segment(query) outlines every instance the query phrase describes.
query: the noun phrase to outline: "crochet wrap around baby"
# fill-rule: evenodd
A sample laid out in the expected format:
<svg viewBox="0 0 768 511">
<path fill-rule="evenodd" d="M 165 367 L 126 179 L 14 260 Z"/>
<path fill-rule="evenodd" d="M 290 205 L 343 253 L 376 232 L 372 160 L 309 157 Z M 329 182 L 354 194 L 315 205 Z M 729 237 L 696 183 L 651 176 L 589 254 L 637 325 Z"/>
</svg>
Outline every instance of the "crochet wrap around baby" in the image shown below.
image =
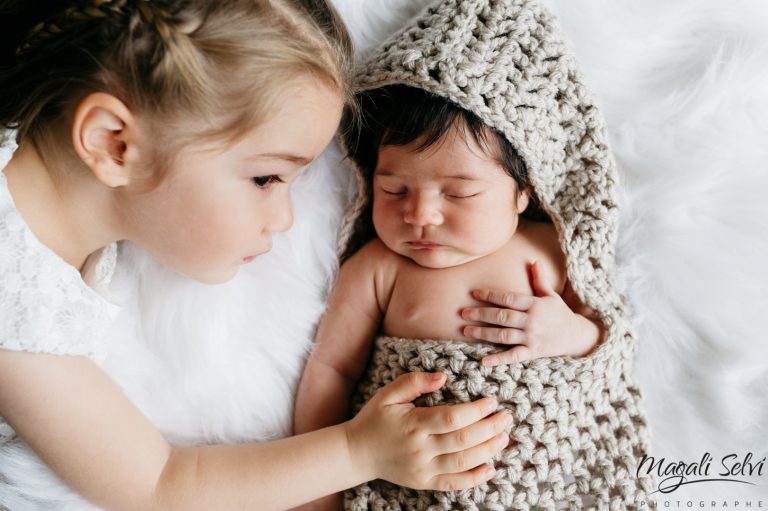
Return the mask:
<svg viewBox="0 0 768 511">
<path fill-rule="evenodd" d="M 640 392 L 631 374 L 635 342 L 624 297 L 618 292 L 615 279 L 614 247 L 618 218 L 615 190 L 616 174 L 602 119 L 568 45 L 554 19 L 538 2 L 523 0 L 440 0 L 430 5 L 407 26 L 375 51 L 357 77 L 358 93 L 396 83 L 420 88 L 453 101 L 505 136 L 523 158 L 536 193 L 558 231 L 560 245 L 567 258 L 567 278 L 582 301 L 596 311 L 606 330 L 602 343 L 589 355 L 581 358 L 547 358 L 491 368 L 481 367 L 480 357 L 496 348 L 486 344 L 378 338 L 369 368 L 358 389 L 356 410 L 378 389 L 406 371 L 440 371 L 449 375 L 446 388 L 423 399 L 421 405 L 462 402 L 493 395 L 515 417 L 511 444 L 496 460 L 497 474 L 490 482 L 467 491 L 437 492 L 407 490 L 379 480 L 348 490 L 344 503 L 349 510 L 393 510 L 612 509 L 634 509 L 652 500 L 653 478 L 636 473 L 639 461 L 648 450 L 646 421 L 640 406 Z M 370 214 L 371 187 L 365 171 L 358 166 L 359 193 L 342 226 L 340 249 L 345 258 L 373 235 Z M 350 129 L 342 141 L 355 164 L 356 130 Z"/>
</svg>

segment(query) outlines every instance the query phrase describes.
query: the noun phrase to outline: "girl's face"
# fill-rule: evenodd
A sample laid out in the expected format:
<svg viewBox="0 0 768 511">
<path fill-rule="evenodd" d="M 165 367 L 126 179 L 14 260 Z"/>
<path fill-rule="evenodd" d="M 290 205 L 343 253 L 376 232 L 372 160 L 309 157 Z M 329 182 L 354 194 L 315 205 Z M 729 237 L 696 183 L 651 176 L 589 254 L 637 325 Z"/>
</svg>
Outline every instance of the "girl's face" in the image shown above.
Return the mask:
<svg viewBox="0 0 768 511">
<path fill-rule="evenodd" d="M 272 245 L 272 233 L 288 230 L 293 221 L 289 187 L 299 173 L 314 160 L 331 140 L 340 121 L 342 101 L 338 93 L 319 85 L 302 82 L 285 93 L 268 119 L 233 145 L 222 148 L 221 144 L 188 148 L 182 151 L 160 184 L 150 192 L 122 197 L 120 206 L 128 231 L 128 238 L 144 248 L 163 264 L 180 273 L 206 283 L 222 283 L 231 279 L 242 265 L 269 251 Z"/>
<path fill-rule="evenodd" d="M 412 260 L 423 267 L 442 268 L 459 265 L 495 252 L 508 242 L 517 228 L 519 214 L 528 204 L 528 192 L 517 193 L 516 183 L 495 160 L 484 154 L 482 149 L 471 136 L 467 137 L 453 128 L 433 146 L 418 152 L 419 140 L 404 146 L 384 146 L 380 148 L 373 183 L 373 222 L 378 236 L 389 249 Z"/>
</svg>

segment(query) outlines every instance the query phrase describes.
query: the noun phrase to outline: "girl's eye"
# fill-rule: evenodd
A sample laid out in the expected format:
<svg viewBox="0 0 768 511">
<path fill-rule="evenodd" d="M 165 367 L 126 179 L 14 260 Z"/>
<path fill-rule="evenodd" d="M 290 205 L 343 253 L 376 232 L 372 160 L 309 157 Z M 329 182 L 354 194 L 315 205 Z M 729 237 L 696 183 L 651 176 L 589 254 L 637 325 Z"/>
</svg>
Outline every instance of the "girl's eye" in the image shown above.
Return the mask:
<svg viewBox="0 0 768 511">
<path fill-rule="evenodd" d="M 395 196 L 400 196 L 405 195 L 406 191 L 404 190 L 388 189 L 381 187 L 382 190 L 385 194 Z"/>
<path fill-rule="evenodd" d="M 275 175 L 269 175 L 265 176 L 259 176 L 252 178 L 253 182 L 257 187 L 262 189 L 266 189 L 270 188 L 272 184 L 278 183 L 282 183 L 283 181 L 279 176 Z"/>
</svg>

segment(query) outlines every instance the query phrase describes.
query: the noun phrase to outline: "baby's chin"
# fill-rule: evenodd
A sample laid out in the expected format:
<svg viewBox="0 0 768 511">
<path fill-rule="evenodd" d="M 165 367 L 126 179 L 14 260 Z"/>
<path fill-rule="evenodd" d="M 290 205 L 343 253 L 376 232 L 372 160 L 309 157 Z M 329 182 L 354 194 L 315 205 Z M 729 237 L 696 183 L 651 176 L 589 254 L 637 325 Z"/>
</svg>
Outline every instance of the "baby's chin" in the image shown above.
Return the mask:
<svg viewBox="0 0 768 511">
<path fill-rule="evenodd" d="M 435 249 L 403 249 L 393 250 L 397 253 L 411 260 L 418 265 L 425 268 L 434 269 L 443 269 L 460 266 L 464 264 L 480 258 L 484 254 L 467 254 L 450 247 L 442 247 Z"/>
</svg>

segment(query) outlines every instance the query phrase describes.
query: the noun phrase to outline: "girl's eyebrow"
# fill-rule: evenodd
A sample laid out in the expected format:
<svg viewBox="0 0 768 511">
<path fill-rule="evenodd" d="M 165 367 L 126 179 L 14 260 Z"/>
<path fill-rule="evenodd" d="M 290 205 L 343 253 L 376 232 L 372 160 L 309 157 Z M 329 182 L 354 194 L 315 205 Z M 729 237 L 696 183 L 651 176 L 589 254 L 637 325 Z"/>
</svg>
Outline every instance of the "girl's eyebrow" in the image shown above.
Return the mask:
<svg viewBox="0 0 768 511">
<path fill-rule="evenodd" d="M 305 156 L 286 153 L 264 153 L 257 155 L 257 158 L 263 158 L 280 159 L 295 163 L 301 166 L 305 166 L 308 165 L 314 161 L 314 158 L 312 158 Z"/>
</svg>

